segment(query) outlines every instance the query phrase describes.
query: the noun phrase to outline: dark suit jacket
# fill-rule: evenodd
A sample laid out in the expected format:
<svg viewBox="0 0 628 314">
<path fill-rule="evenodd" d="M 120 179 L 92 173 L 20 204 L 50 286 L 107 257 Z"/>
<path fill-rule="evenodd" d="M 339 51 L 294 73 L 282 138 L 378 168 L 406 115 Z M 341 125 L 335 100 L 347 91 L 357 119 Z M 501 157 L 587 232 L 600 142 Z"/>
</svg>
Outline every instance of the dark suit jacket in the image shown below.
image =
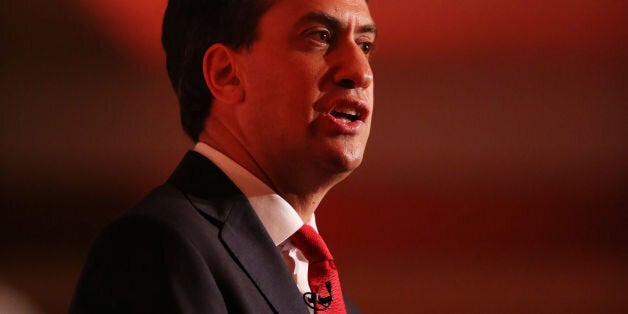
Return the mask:
<svg viewBox="0 0 628 314">
<path fill-rule="evenodd" d="M 308 313 L 307 308 L 280 254 L 244 195 L 212 162 L 196 152 L 188 152 L 167 183 L 157 188 L 135 207 L 127 212 L 106 228 L 93 245 L 76 288 L 70 313 Z M 349 314 L 359 312 L 351 302 L 345 298 Z"/>
</svg>

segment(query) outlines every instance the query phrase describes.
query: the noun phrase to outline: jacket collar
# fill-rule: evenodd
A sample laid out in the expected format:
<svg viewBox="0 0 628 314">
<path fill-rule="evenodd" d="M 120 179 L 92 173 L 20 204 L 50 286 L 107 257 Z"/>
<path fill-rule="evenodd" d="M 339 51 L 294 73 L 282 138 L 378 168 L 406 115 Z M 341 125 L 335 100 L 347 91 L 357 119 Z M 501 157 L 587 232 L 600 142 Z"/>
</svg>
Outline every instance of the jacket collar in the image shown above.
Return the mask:
<svg viewBox="0 0 628 314">
<path fill-rule="evenodd" d="M 277 312 L 284 313 L 308 313 L 301 296 L 276 247 L 246 198 L 221 170 L 205 157 L 194 151 L 189 151 L 185 156 L 170 178 L 168 182 L 183 191 L 195 207 L 209 220 L 220 228 L 220 237 L 225 246 L 233 255 L 257 287 L 260 292 Z"/>
</svg>

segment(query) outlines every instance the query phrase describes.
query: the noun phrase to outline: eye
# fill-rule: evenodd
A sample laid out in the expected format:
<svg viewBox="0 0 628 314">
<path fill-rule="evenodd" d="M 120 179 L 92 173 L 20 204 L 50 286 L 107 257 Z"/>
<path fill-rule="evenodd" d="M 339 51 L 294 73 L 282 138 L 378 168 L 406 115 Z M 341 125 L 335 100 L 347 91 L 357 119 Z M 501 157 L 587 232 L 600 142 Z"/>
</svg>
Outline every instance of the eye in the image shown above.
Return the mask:
<svg viewBox="0 0 628 314">
<path fill-rule="evenodd" d="M 322 32 L 318 32 L 319 37 L 321 41 L 326 42 L 330 42 L 331 40 L 331 35 L 330 33 L 325 31 L 320 31 Z"/>
<path fill-rule="evenodd" d="M 317 31 L 310 32 L 307 36 L 311 39 L 317 42 L 326 44 L 330 44 L 332 40 L 332 35 L 330 31 L 326 30 L 315 30 Z"/>
<path fill-rule="evenodd" d="M 372 45 L 371 43 L 367 42 L 360 44 L 361 47 L 363 52 L 367 54 L 371 51 Z"/>
<path fill-rule="evenodd" d="M 369 55 L 372 51 L 374 48 L 374 43 L 372 42 L 370 42 L 366 41 L 368 42 L 364 42 L 358 43 L 358 44 L 363 52 L 367 55 Z"/>
</svg>

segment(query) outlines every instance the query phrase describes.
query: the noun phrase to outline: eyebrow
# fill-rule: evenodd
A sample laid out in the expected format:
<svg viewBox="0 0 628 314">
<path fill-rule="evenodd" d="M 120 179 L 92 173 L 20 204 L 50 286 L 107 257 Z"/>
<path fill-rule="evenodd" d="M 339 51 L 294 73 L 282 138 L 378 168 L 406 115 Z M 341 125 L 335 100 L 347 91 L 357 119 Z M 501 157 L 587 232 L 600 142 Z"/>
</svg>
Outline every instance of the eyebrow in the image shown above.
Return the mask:
<svg viewBox="0 0 628 314">
<path fill-rule="evenodd" d="M 343 25 L 337 18 L 333 16 L 323 12 L 312 12 L 307 14 L 302 17 L 297 21 L 296 25 L 303 24 L 310 22 L 317 22 L 322 24 L 334 30 L 341 29 Z M 377 27 L 372 23 L 359 26 L 356 33 L 371 33 L 375 36 L 377 36 Z"/>
</svg>

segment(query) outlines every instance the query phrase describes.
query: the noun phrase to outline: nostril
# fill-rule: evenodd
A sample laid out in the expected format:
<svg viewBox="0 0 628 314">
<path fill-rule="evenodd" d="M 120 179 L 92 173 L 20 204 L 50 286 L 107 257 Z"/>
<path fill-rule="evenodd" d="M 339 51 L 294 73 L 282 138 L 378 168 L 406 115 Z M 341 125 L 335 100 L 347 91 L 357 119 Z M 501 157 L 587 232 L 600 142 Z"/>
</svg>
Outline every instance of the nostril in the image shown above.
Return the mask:
<svg viewBox="0 0 628 314">
<path fill-rule="evenodd" d="M 354 81 L 350 79 L 342 79 L 341 81 L 340 79 L 339 85 L 344 88 L 352 89 L 356 87 L 356 85 Z"/>
</svg>

